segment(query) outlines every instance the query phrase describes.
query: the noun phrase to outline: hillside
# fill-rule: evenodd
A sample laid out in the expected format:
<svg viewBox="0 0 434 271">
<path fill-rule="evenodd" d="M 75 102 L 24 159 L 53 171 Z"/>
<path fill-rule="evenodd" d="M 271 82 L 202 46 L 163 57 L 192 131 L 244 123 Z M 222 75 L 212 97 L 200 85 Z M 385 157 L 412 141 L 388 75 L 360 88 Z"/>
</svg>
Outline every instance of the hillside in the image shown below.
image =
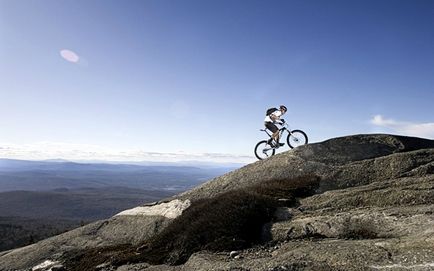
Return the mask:
<svg viewBox="0 0 434 271">
<path fill-rule="evenodd" d="M 0 270 L 47 270 L 54 265 L 67 270 L 123 270 L 355 270 L 431 270 L 434 265 L 434 140 L 388 135 L 357 135 L 337 138 L 301 147 L 249 165 L 211 180 L 191 190 L 156 203 L 127 210 L 109 219 L 96 222 L 27 247 L 0 253 Z M 237 250 L 236 256 L 228 256 L 231 250 Z"/>
</svg>

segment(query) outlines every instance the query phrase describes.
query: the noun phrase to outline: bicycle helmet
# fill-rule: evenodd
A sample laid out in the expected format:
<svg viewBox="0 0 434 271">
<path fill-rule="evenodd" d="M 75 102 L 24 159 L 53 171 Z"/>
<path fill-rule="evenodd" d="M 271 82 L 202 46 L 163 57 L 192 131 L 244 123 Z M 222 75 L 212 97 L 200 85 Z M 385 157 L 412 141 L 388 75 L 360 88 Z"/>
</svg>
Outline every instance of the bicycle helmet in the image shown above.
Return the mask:
<svg viewBox="0 0 434 271">
<path fill-rule="evenodd" d="M 284 105 L 280 105 L 280 110 L 284 110 L 286 112 L 287 111 L 287 107 Z"/>
</svg>

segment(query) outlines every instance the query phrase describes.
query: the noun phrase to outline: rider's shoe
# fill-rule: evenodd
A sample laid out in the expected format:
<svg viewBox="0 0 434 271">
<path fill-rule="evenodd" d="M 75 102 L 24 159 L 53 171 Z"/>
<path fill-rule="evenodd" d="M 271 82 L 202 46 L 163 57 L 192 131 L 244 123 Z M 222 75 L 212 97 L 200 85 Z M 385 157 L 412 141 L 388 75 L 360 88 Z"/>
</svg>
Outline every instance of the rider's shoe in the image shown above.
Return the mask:
<svg viewBox="0 0 434 271">
<path fill-rule="evenodd" d="M 276 149 L 277 149 L 285 144 L 282 143 L 279 143 L 273 142 L 271 146 Z"/>
</svg>

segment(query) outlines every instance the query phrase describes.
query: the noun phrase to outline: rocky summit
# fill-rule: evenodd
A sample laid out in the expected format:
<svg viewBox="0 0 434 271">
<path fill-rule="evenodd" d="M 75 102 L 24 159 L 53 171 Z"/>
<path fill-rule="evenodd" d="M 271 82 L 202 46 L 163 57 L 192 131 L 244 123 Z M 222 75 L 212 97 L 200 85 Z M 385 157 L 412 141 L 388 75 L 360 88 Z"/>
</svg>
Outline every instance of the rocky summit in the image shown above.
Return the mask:
<svg viewBox="0 0 434 271">
<path fill-rule="evenodd" d="M 0 270 L 150 270 L 239 270 L 426 270 L 434 270 L 434 140 L 390 135 L 376 134 L 341 137 L 300 147 L 254 163 L 214 179 L 194 189 L 160 202 L 124 211 L 109 219 L 96 222 L 23 248 L 0 252 Z"/>
</svg>

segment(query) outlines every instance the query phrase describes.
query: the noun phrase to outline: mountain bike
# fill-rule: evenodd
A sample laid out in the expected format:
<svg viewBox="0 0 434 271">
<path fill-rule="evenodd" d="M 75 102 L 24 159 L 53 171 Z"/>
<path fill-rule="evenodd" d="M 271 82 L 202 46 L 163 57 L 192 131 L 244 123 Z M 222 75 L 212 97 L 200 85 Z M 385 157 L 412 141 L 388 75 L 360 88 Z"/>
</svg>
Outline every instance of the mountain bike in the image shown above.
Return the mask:
<svg viewBox="0 0 434 271">
<path fill-rule="evenodd" d="M 275 141 L 272 137 L 272 133 L 267 130 L 269 129 L 260 129 L 260 131 L 264 131 L 268 135 L 270 139 L 261 141 L 256 144 L 254 151 L 256 156 L 260 161 L 274 155 L 276 150 L 280 147 Z M 282 122 L 281 126 L 282 126 L 279 130 L 279 138 L 282 139 L 284 134 L 286 130 L 288 133 L 286 140 L 286 142 L 291 149 L 308 143 L 308 138 L 305 132 L 298 130 L 290 130 L 288 124 Z"/>
</svg>

